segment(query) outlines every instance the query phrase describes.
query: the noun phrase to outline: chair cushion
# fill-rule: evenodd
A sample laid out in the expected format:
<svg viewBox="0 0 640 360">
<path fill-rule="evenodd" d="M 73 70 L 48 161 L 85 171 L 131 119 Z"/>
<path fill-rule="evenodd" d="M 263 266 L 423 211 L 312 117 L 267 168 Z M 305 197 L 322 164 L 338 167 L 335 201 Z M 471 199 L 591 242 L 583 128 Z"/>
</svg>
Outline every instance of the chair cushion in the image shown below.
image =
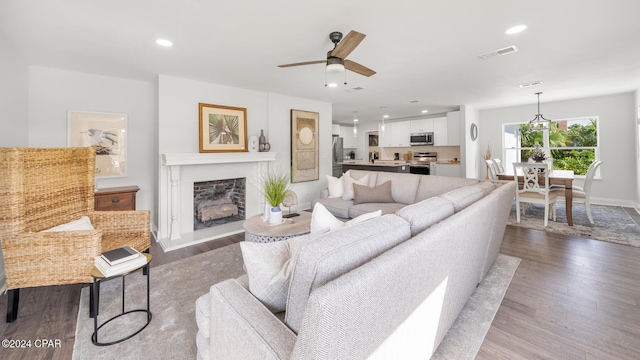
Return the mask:
<svg viewBox="0 0 640 360">
<path fill-rule="evenodd" d="M 586 199 L 587 195 L 584 191 L 580 189 L 572 188 L 572 190 L 573 198 L 577 198 Z M 560 195 L 559 193 L 558 195 Z"/>
<path fill-rule="evenodd" d="M 531 191 L 527 191 L 525 192 L 519 193 L 519 197 L 522 198 L 530 198 L 541 199 L 545 199 L 545 195 L 541 193 Z M 559 196 L 563 196 L 563 193 L 556 192 L 554 191 L 550 191 L 549 194 L 549 200 L 555 199 Z"/>
<path fill-rule="evenodd" d="M 63 224 L 50 228 L 51 229 L 42 230 L 42 232 L 60 232 L 67 231 L 90 230 L 94 230 L 94 229 L 88 216 L 83 216 L 79 219 Z"/>
<path fill-rule="evenodd" d="M 354 184 L 354 205 L 365 203 L 391 203 L 395 202 L 392 196 L 391 187 L 391 181 L 387 181 L 375 187 L 371 188 L 362 185 Z"/>
</svg>

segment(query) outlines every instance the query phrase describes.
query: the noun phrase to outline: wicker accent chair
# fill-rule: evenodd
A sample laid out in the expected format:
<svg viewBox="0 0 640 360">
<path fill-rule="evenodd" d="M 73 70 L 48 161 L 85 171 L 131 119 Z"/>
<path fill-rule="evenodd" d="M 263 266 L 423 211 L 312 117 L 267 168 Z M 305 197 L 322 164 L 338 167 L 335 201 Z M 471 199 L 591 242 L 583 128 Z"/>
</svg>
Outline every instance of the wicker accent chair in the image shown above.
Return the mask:
<svg viewBox="0 0 640 360">
<path fill-rule="evenodd" d="M 150 246 L 150 214 L 149 210 L 137 211 L 94 211 L 95 151 L 93 147 L 73 148 L 0 148 L 0 240 L 5 263 L 6 285 L 8 293 L 7 322 L 15 321 L 18 313 L 19 292 L 20 288 L 92 282 L 90 273 L 94 265 L 94 258 L 103 252 L 126 245 L 132 246 L 139 251 L 146 251 Z M 85 215 L 89 217 L 95 230 L 47 232 L 40 231 L 75 220 Z"/>
</svg>

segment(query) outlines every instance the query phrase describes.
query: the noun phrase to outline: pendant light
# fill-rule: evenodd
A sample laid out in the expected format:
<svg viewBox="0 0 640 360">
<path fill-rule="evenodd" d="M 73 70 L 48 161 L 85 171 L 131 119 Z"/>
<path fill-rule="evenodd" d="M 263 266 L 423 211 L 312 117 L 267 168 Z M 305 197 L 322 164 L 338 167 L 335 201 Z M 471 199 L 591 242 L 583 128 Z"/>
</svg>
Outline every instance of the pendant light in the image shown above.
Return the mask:
<svg viewBox="0 0 640 360">
<path fill-rule="evenodd" d="M 552 121 L 543 117 L 543 116 L 540 112 L 540 101 L 539 99 L 542 92 L 538 92 L 534 94 L 537 95 L 538 99 L 537 101 L 538 105 L 538 112 L 535 116 L 529 123 L 533 127 L 529 130 L 531 131 L 537 131 L 548 130 L 550 127 Z"/>
</svg>

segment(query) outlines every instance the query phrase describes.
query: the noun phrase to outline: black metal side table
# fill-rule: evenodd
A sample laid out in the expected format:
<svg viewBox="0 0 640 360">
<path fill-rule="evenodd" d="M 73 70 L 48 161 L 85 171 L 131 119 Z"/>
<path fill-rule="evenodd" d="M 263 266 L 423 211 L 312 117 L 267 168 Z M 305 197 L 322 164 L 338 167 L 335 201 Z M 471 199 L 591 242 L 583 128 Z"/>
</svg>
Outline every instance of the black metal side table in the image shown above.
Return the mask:
<svg viewBox="0 0 640 360">
<path fill-rule="evenodd" d="M 152 257 L 150 254 L 142 253 L 146 258 L 146 264 L 121 274 L 115 275 L 108 277 L 104 275 L 94 266 L 91 275 L 93 279 L 92 287 L 90 289 L 90 315 L 94 320 L 94 331 L 92 335 L 92 344 L 99 346 L 104 346 L 116 344 L 122 342 L 131 338 L 139 333 L 148 326 L 152 318 L 152 314 L 150 311 L 150 276 L 149 267 Z M 98 326 L 98 317 L 100 282 L 117 277 L 122 277 L 122 309 L 121 313 L 107 320 Z M 135 332 L 123 338 L 106 343 L 98 342 L 98 332 L 103 326 L 120 317 L 134 312 L 143 312 L 147 314 L 147 320 L 145 324 Z M 126 276 L 143 268 L 143 273 L 146 277 L 147 287 L 147 305 L 146 309 L 135 309 L 126 311 L 125 306 L 125 280 Z"/>
</svg>

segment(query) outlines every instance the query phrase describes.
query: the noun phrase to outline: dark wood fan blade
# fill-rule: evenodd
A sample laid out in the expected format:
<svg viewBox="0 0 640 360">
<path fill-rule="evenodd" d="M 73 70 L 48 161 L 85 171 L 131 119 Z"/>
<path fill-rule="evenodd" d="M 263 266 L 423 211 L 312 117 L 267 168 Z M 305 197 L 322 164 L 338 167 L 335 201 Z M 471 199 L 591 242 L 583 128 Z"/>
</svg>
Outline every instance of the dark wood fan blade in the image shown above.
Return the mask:
<svg viewBox="0 0 640 360">
<path fill-rule="evenodd" d="M 340 41 L 332 52 L 331 51 L 331 56 L 337 57 L 343 59 L 345 59 L 360 43 L 367 35 L 352 30 Z"/>
<path fill-rule="evenodd" d="M 326 65 L 326 60 L 315 60 L 317 61 L 313 61 L 294 63 L 288 64 L 278 65 L 278 67 L 283 68 L 297 66 L 307 65 L 325 63 Z"/>
<path fill-rule="evenodd" d="M 376 72 L 358 63 L 348 60 L 344 60 L 344 64 L 345 68 L 349 70 L 365 76 L 369 77 L 375 74 L 376 74 Z"/>
</svg>

